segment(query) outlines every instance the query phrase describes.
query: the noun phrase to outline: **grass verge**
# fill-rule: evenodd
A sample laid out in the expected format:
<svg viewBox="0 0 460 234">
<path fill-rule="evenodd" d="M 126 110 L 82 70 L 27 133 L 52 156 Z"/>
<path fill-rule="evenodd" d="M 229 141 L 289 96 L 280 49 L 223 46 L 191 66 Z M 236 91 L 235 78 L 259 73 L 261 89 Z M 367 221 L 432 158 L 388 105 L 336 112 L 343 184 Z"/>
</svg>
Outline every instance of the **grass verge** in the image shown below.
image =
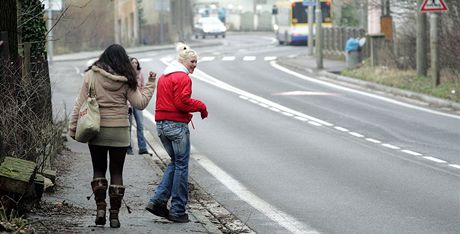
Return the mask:
<svg viewBox="0 0 460 234">
<path fill-rule="evenodd" d="M 342 75 L 376 83 L 405 90 L 407 90 L 432 96 L 456 102 L 460 102 L 460 79 L 442 79 L 440 85 L 434 87 L 432 78 L 426 77 L 418 77 L 415 70 L 402 70 L 386 67 L 371 67 L 367 65 L 362 66 L 362 67 L 354 69 L 349 69 L 342 71 L 341 75 Z"/>
</svg>

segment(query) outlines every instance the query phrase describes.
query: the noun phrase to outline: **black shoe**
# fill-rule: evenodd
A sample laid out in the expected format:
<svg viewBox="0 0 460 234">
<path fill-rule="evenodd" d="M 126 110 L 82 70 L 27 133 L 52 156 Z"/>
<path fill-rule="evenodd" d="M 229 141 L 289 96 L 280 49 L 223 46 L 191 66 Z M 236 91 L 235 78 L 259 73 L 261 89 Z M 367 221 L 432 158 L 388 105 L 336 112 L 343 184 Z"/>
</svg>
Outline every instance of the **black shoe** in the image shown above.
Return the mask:
<svg viewBox="0 0 460 234">
<path fill-rule="evenodd" d="M 179 216 L 175 216 L 169 215 L 167 218 L 168 220 L 179 223 L 188 223 L 190 221 L 188 215 L 189 214 L 184 214 Z"/>
<path fill-rule="evenodd" d="M 149 150 L 145 149 L 143 150 L 139 150 L 139 155 L 146 154 L 152 155 L 147 151 Z"/>
<path fill-rule="evenodd" d="M 149 202 L 145 208 L 148 211 L 157 216 L 161 217 L 168 218 L 169 214 L 169 210 L 167 209 L 166 205 L 160 205 L 154 204 L 150 202 Z"/>
<path fill-rule="evenodd" d="M 132 149 L 128 149 L 127 152 L 128 155 L 133 155 L 133 153 Z"/>
</svg>

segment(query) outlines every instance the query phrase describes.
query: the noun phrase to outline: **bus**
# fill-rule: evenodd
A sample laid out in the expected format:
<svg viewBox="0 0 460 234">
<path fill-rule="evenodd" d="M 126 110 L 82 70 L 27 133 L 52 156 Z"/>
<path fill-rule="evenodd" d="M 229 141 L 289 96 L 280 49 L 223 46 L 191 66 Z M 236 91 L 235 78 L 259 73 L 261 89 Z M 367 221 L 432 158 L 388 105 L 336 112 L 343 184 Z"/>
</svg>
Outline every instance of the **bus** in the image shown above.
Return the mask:
<svg viewBox="0 0 460 234">
<path fill-rule="evenodd" d="M 280 44 L 307 44 L 308 38 L 308 6 L 304 6 L 304 0 L 280 0 L 275 3 L 273 10 L 274 20 L 274 29 L 276 38 Z M 331 10 L 332 4 L 332 0 L 321 0 L 322 22 L 322 27 L 332 27 L 332 14 Z M 314 37 L 316 33 L 315 27 L 316 23 L 314 23 L 313 32 Z"/>
</svg>

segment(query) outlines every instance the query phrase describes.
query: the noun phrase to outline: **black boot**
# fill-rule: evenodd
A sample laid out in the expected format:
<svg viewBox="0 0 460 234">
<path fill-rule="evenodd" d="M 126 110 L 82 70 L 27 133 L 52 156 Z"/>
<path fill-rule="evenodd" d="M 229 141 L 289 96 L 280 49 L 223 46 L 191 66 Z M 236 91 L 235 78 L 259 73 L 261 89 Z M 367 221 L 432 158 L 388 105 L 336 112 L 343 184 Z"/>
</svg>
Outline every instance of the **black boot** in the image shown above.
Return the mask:
<svg viewBox="0 0 460 234">
<path fill-rule="evenodd" d="M 106 221 L 106 208 L 107 204 L 105 200 L 106 199 L 106 195 L 108 184 L 108 183 L 107 179 L 103 178 L 96 178 L 91 182 L 91 186 L 94 194 L 97 207 L 97 210 L 95 222 L 96 225 L 105 225 Z"/>
<path fill-rule="evenodd" d="M 110 219 L 109 217 L 110 223 L 110 227 L 115 228 L 119 228 L 120 224 L 118 214 L 119 216 L 119 211 L 124 194 L 125 190 L 125 187 L 121 185 L 110 185 L 109 187 L 110 207 L 109 211 L 110 213 Z"/>
</svg>

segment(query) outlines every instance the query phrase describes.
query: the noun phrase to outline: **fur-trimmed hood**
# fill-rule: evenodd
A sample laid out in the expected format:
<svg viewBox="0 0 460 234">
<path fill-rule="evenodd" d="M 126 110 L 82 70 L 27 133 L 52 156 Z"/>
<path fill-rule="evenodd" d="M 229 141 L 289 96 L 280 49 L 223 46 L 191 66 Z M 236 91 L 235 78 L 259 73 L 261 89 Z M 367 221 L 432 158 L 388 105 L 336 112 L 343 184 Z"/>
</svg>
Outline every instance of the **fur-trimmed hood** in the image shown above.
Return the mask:
<svg viewBox="0 0 460 234">
<path fill-rule="evenodd" d="M 99 83 L 106 89 L 111 91 L 115 91 L 120 89 L 124 84 L 128 82 L 128 80 L 125 76 L 117 75 L 111 73 L 95 65 L 91 66 L 91 71 L 97 74 L 98 73 L 103 77 L 107 79 L 98 80 L 98 84 Z"/>
</svg>

